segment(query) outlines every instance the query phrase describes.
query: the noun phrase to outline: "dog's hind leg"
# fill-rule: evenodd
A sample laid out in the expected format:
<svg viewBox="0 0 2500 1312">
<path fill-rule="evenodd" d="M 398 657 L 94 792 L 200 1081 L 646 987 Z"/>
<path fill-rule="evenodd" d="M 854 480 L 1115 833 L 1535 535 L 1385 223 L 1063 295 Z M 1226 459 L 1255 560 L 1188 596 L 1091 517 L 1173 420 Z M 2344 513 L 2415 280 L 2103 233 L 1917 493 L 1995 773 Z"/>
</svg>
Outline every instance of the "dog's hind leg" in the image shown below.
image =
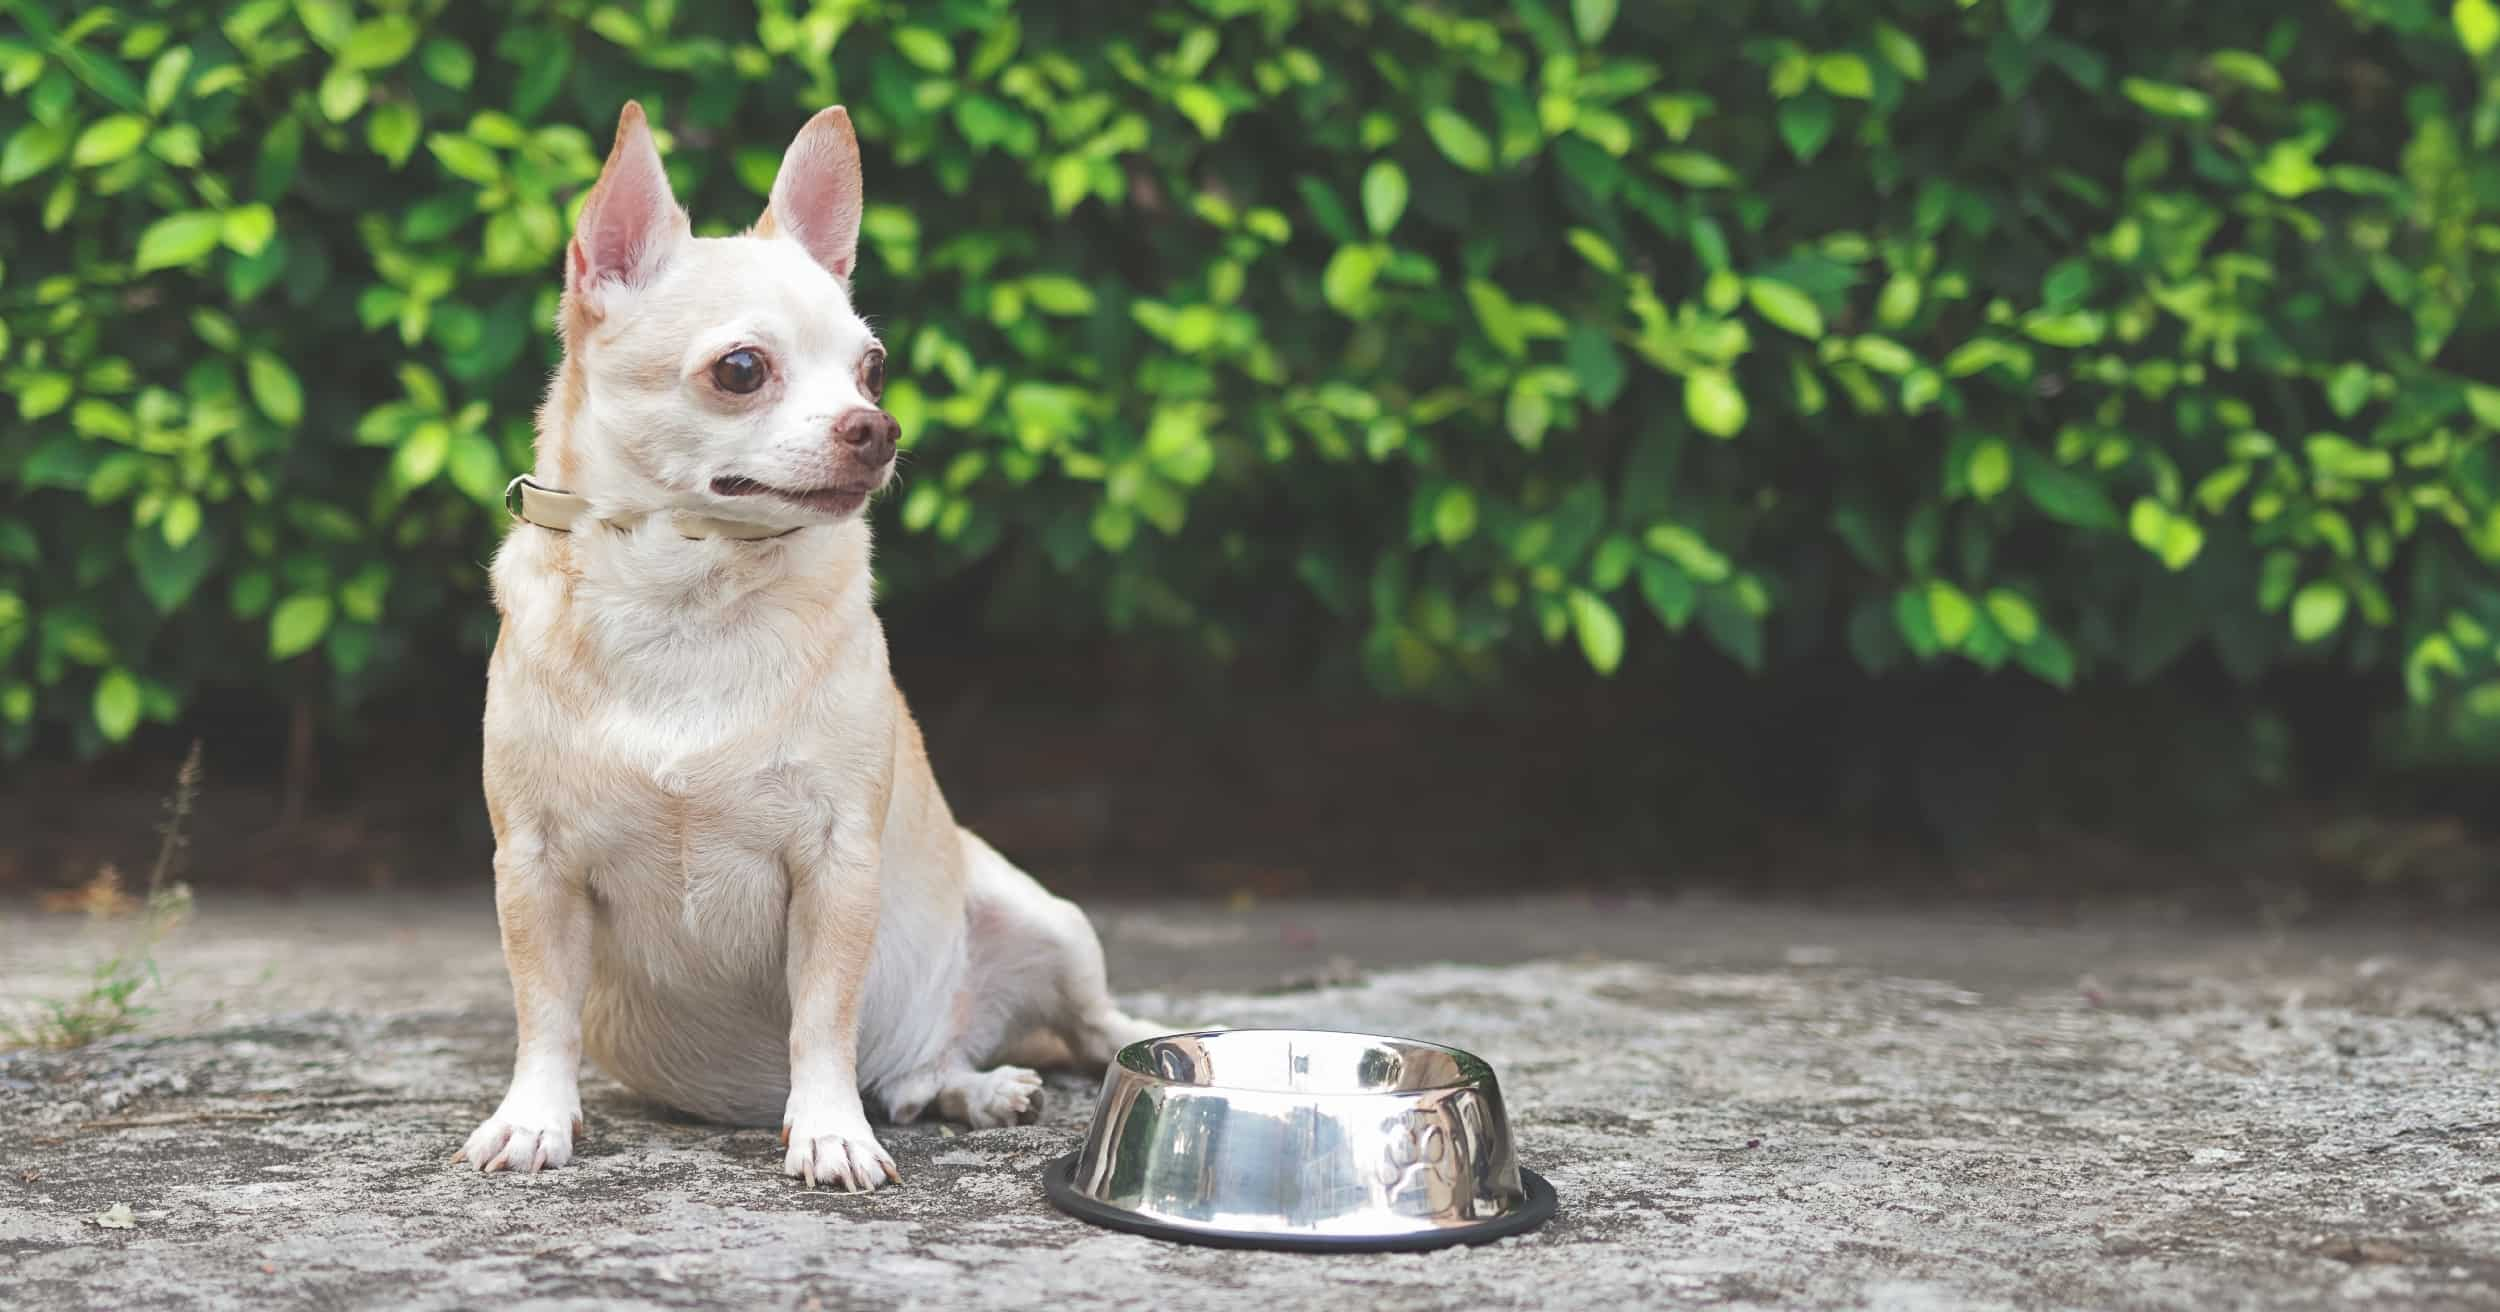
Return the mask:
<svg viewBox="0 0 2500 1312">
<path fill-rule="evenodd" d="M 1030 1120 L 1039 1110 L 1041 1082 L 1030 1066 L 1103 1067 L 1122 1045 L 1169 1031 L 1126 1014 L 1110 997 L 1101 949 L 1090 923 L 1078 907 L 1051 894 L 974 835 L 964 832 L 968 965 L 954 1012 L 954 1039 L 936 1063 L 885 1084 L 879 1097 L 892 1120 L 906 1122 L 930 1110 L 981 1128 Z"/>
<path fill-rule="evenodd" d="M 994 1059 L 1005 1051 L 1038 1064 L 1102 1068 L 1122 1046 L 1171 1031 L 1123 1012 L 1110 995 L 1102 950 L 1092 925 L 1079 907 L 1052 894 L 969 831 L 965 832 L 973 978 L 981 981 L 982 996 L 1022 1003 L 974 1060 Z"/>
</svg>

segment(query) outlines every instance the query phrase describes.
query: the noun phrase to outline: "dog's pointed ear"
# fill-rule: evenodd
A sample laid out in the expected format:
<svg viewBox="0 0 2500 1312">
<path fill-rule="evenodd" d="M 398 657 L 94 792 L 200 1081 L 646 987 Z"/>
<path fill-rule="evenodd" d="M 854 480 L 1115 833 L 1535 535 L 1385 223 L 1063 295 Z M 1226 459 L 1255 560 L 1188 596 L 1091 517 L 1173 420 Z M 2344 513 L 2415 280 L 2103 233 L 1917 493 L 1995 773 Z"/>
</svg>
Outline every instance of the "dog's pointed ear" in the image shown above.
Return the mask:
<svg viewBox="0 0 2500 1312">
<path fill-rule="evenodd" d="M 802 128 L 785 154 L 756 233 L 760 236 L 783 236 L 799 242 L 817 262 L 847 284 L 854 268 L 863 206 L 863 183 L 856 137 L 845 108 L 836 106 L 820 111 Z"/>
<path fill-rule="evenodd" d="M 689 231 L 688 217 L 676 203 L 644 113 L 638 102 L 627 102 L 621 113 L 614 143 L 599 178 L 582 209 L 567 259 L 567 289 L 580 293 L 607 279 L 634 286 L 647 281 Z"/>
</svg>

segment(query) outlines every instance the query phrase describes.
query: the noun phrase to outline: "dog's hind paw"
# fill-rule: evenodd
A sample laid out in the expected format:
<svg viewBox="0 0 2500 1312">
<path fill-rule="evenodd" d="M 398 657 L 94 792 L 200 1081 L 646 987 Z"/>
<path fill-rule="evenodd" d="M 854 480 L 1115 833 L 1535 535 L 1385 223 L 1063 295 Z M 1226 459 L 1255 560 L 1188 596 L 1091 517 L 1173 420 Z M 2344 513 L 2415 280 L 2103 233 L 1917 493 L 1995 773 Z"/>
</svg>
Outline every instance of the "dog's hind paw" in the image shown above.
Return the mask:
<svg viewBox="0 0 2500 1312">
<path fill-rule="evenodd" d="M 963 1073 L 953 1078 L 937 1095 L 941 1113 L 980 1129 L 1028 1123 L 1038 1119 L 1043 1085 L 1042 1077 L 1032 1070 L 1013 1066 L 1003 1066 L 984 1071 Z"/>
</svg>

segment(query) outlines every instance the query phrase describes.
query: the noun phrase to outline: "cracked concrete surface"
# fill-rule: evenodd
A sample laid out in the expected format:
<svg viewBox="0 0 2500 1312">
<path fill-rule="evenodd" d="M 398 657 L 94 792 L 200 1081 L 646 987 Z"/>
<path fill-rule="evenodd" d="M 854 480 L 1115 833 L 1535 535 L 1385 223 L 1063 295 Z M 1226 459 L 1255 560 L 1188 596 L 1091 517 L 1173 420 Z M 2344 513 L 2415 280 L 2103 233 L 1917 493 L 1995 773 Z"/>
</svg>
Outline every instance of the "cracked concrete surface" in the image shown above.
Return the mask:
<svg viewBox="0 0 2500 1312">
<path fill-rule="evenodd" d="M 595 1077 L 585 1087 L 590 1134 L 574 1167 L 537 1177 L 478 1177 L 445 1161 L 502 1090 L 513 1026 L 487 897 L 208 906 L 165 952 L 163 1006 L 140 1034 L 67 1054 L 0 1053 L 0 1299 L 7 1308 L 454 1307 L 1398 1308 L 1619 1307 L 2500 1307 L 2500 939 L 2488 924 L 2379 924 L 2264 932 L 2113 911 L 2034 922 L 1968 909 L 1854 911 L 1693 901 L 1098 906 L 1118 990 L 1142 1012 L 1176 1021 L 1313 1025 L 1412 1034 L 1472 1047 L 1500 1069 L 1523 1156 L 1561 1191 L 1563 1216 L 1540 1232 L 1476 1251 L 1323 1257 L 1194 1249 L 1088 1228 L 1047 1208 L 1036 1171 L 1080 1135 L 1093 1081 L 1059 1075 L 1040 1125 L 974 1133 L 923 1125 L 884 1131 L 907 1186 L 864 1198 L 802 1191 L 778 1175 L 773 1135 L 681 1122 Z M 106 930 L 14 909 L 0 913 L 0 1007 L 66 990 L 110 943 Z M 133 1228 L 94 1223 L 123 1202 Z"/>
</svg>

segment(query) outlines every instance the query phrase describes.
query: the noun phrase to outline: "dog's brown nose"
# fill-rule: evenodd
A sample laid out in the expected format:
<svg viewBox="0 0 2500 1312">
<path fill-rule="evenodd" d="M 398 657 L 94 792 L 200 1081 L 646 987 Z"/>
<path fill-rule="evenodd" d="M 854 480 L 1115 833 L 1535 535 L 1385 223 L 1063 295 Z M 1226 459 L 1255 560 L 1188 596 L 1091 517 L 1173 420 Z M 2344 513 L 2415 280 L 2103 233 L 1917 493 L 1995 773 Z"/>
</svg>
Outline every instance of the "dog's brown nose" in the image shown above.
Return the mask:
<svg viewBox="0 0 2500 1312">
<path fill-rule="evenodd" d="M 870 466 L 881 465 L 893 456 L 899 439 L 899 425 L 891 415 L 877 409 L 858 409 L 845 414 L 834 422 L 832 433 L 836 441 L 849 448 L 858 460 Z"/>
</svg>

